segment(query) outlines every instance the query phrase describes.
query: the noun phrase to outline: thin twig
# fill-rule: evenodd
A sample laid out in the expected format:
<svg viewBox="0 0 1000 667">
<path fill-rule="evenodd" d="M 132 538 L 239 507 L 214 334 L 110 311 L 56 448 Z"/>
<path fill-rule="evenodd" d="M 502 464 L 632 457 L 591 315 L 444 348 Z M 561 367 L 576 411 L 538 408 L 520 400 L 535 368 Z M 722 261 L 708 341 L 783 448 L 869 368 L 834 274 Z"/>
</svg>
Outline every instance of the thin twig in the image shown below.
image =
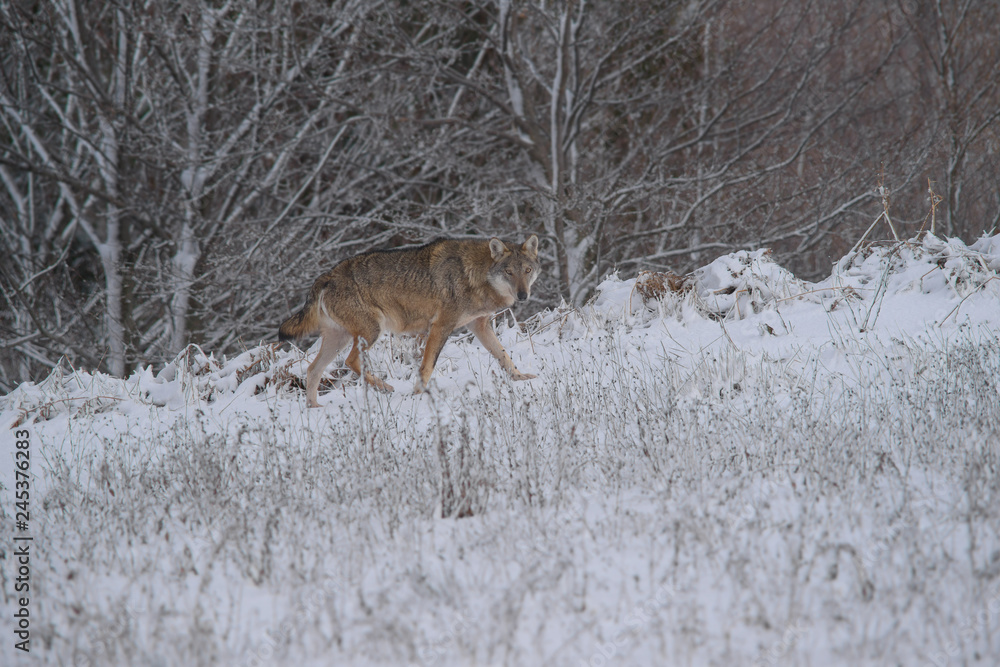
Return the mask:
<svg viewBox="0 0 1000 667">
<path fill-rule="evenodd" d="M 999 278 L 995 275 L 990 277 L 962 299 L 946 316 L 938 325 L 938 328 L 942 327 L 945 322 L 956 312 L 964 302 L 966 300 L 981 289 L 990 282 Z"/>
</svg>

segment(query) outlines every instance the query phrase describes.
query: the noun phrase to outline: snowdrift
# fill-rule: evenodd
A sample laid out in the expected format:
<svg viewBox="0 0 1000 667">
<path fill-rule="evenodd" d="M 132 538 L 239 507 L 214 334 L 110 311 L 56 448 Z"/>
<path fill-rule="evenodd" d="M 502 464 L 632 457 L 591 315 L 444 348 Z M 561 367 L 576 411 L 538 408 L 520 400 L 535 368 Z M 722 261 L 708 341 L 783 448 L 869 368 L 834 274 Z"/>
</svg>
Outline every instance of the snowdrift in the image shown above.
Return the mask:
<svg viewBox="0 0 1000 667">
<path fill-rule="evenodd" d="M 859 334 L 873 331 L 898 336 L 934 337 L 934 330 L 983 325 L 996 324 L 1000 305 L 994 299 L 1000 267 L 1000 236 L 984 237 L 968 247 L 959 239 L 941 239 L 927 233 L 919 242 L 873 244 L 839 261 L 832 276 L 817 284 L 800 280 L 771 260 L 770 250 L 741 251 L 724 256 L 686 277 L 647 271 L 628 281 L 612 276 L 599 286 L 597 295 L 585 308 L 549 311 L 514 326 L 506 313 L 500 315 L 500 328 L 506 328 L 505 343 L 521 350 L 525 340 L 547 346 L 566 340 L 592 337 L 594 332 L 620 325 L 627 327 L 647 325 L 656 319 L 671 318 L 687 328 L 705 325 L 705 319 L 725 323 L 743 322 L 738 331 L 777 337 L 793 334 L 783 315 L 784 311 L 811 312 L 805 304 L 819 305 L 826 314 L 850 304 L 844 323 Z M 147 366 L 123 381 L 97 373 L 57 368 L 42 384 L 25 383 L 0 402 L 3 411 L 24 413 L 14 426 L 36 413 L 45 420 L 58 413 L 128 410 L 128 402 L 179 409 L 197 402 L 229 401 L 265 393 L 292 397 L 281 389 L 302 389 L 305 367 L 319 346 L 305 353 L 275 344 L 263 344 L 230 359 L 215 357 L 194 344 L 157 372 Z M 408 372 L 422 351 L 405 341 L 385 341 L 373 354 L 372 367 L 396 374 Z M 468 368 L 456 368 L 459 357 L 477 357 L 476 345 L 467 334 L 457 342 L 463 353 L 446 355 L 454 366 L 435 375 L 439 385 L 469 382 Z M 800 315 L 795 338 L 820 339 L 830 337 L 826 318 L 809 323 L 810 317 Z M 757 352 L 775 351 L 784 346 L 765 339 L 747 342 Z M 354 382 L 345 368 L 329 367 L 326 386 L 330 387 L 333 376 Z M 965 300 L 992 283 L 981 299 L 965 306 Z M 718 339 L 719 327 L 714 328 L 710 339 Z"/>
<path fill-rule="evenodd" d="M 725 664 L 951 664 L 1000 658 L 1000 235 L 972 243 L 926 235 L 910 242 L 872 244 L 841 259 L 825 281 L 806 283 L 775 263 L 766 249 L 728 254 L 687 276 L 647 272 L 629 280 L 609 276 L 587 307 L 552 309 L 519 323 L 510 312 L 497 316 L 497 333 L 519 367 L 539 379 L 513 384 L 469 334 L 448 342 L 427 395 L 409 395 L 421 354 L 412 340 L 384 337 L 369 354 L 369 366 L 401 390 L 379 395 L 333 365 L 321 387 L 321 409 L 307 410 L 302 383 L 312 352 L 265 343 L 229 359 L 191 346 L 163 368 L 143 368 L 124 379 L 63 367 L 0 398 L 3 524 L 13 534 L 13 429 L 29 429 L 32 439 L 34 570 L 32 657 L 48 664 Z M 3 579 L 5 600 L 13 599 L 13 582 Z M 13 632 L 9 613 L 0 627 Z"/>
</svg>

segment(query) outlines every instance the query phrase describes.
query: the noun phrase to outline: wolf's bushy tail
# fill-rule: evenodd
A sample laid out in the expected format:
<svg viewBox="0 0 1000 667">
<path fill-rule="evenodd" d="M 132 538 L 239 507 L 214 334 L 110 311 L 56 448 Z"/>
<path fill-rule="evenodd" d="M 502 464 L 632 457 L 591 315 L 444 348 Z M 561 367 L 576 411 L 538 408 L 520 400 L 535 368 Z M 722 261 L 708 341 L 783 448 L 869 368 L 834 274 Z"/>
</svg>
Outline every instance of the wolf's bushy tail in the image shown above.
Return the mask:
<svg viewBox="0 0 1000 667">
<path fill-rule="evenodd" d="M 312 290 L 306 304 L 300 311 L 283 322 L 279 328 L 279 341 L 285 341 L 297 339 L 316 333 L 319 329 L 318 309 L 321 290 Z"/>
</svg>

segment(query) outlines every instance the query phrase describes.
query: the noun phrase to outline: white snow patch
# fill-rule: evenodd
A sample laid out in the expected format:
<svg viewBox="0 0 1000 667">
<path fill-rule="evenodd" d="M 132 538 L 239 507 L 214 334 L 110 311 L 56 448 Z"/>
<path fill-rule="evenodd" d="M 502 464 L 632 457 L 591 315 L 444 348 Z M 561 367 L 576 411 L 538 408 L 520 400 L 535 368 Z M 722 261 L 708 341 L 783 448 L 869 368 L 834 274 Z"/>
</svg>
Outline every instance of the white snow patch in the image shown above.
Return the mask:
<svg viewBox="0 0 1000 667">
<path fill-rule="evenodd" d="M 7 535 L 15 534 L 16 443 L 26 432 L 31 446 L 32 660 L 41 664 L 561 665 L 758 664 L 993 664 L 1000 656 L 1000 236 L 983 237 L 972 244 L 925 235 L 920 241 L 871 245 L 838 261 L 830 277 L 815 284 L 796 279 L 762 250 L 729 254 L 658 291 L 612 275 L 586 307 L 550 310 L 519 324 L 501 314 L 496 331 L 520 369 L 540 377 L 512 384 L 478 342 L 464 332 L 446 346 L 427 395 L 408 394 L 421 353 L 411 339 L 383 338 L 368 355 L 368 366 L 401 389 L 390 395 L 373 392 L 334 364 L 328 371 L 319 409 L 307 409 L 301 385 L 311 353 L 264 344 L 228 359 L 191 347 L 162 369 L 141 368 L 125 379 L 63 367 L 0 398 L 0 517 Z M 13 615 L 2 615 L 0 634 L 13 638 Z M 2 578 L 5 601 L 14 600 L 14 579 Z"/>
</svg>

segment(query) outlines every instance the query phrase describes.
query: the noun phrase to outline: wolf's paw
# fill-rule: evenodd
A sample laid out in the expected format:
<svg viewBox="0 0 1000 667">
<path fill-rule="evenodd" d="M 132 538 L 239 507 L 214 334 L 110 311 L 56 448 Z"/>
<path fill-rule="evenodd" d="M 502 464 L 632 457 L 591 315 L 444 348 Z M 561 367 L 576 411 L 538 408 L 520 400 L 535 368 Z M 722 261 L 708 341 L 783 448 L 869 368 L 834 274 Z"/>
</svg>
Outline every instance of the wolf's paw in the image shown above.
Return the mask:
<svg viewBox="0 0 1000 667">
<path fill-rule="evenodd" d="M 516 381 L 525 380 L 535 379 L 537 376 L 533 374 L 529 374 L 520 372 L 515 369 L 510 373 L 511 379 Z"/>
<path fill-rule="evenodd" d="M 365 380 L 369 385 L 382 392 L 386 393 L 390 393 L 394 391 L 393 387 L 376 376 L 370 373 L 365 373 Z"/>
</svg>

